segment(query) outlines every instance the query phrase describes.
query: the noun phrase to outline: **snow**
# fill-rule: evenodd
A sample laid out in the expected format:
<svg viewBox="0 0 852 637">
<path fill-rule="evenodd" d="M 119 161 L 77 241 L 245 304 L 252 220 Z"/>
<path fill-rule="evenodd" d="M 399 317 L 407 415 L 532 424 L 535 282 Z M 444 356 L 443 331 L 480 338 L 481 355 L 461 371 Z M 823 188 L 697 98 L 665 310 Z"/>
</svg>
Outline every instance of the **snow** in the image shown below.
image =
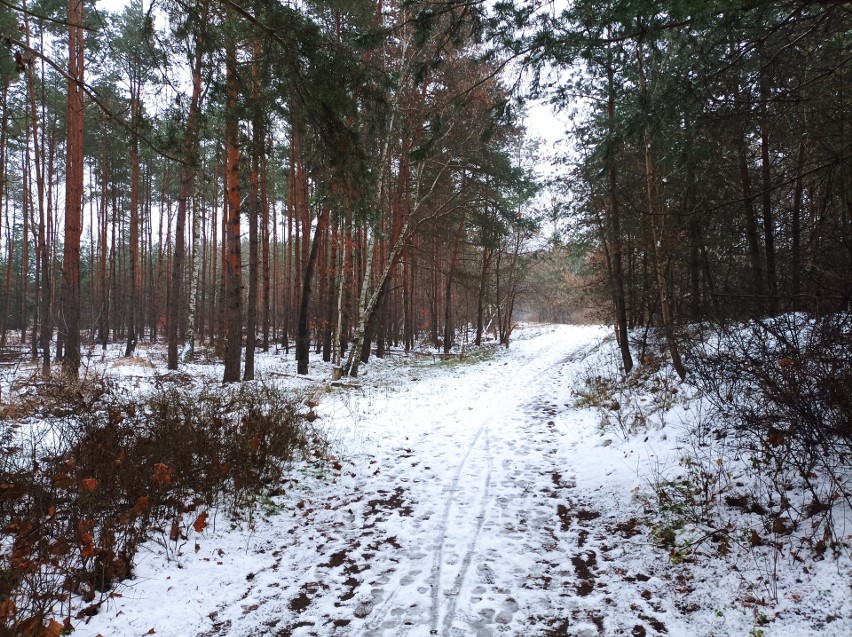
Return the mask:
<svg viewBox="0 0 852 637">
<path fill-rule="evenodd" d="M 361 379 L 340 388 L 326 384 L 331 368 L 315 362 L 308 382 L 293 376 L 293 361 L 280 356 L 260 356 L 258 376 L 313 392 L 317 410 L 339 464 L 295 463 L 283 494 L 261 505 L 250 518 L 232 519 L 221 510 L 201 534 L 191 531 L 183 543 L 152 539 L 140 552 L 132 578 L 107 597 L 96 615 L 74 622 L 77 637 L 118 636 L 396 635 L 675 635 L 849 636 L 852 632 L 851 566 L 848 555 L 817 561 L 771 564 L 756 553 L 751 563 L 728 564 L 716 557 L 674 564 L 666 551 L 655 546 L 643 518 L 643 493 L 652 477 L 679 465 L 679 430 L 690 417 L 690 405 L 685 399 L 636 436 L 602 427 L 596 411 L 575 406 L 583 378 L 612 357 L 609 329 L 583 326 L 525 326 L 518 329 L 510 348 L 469 349 L 467 361 L 437 356 L 394 356 L 365 365 Z M 126 382 L 143 388 L 155 382 L 156 369 L 137 363 L 111 367 Z M 778 604 L 766 602 L 759 575 L 774 567 L 778 572 Z M 196 365 L 183 370 L 192 376 L 218 382 L 220 367 Z"/>
</svg>

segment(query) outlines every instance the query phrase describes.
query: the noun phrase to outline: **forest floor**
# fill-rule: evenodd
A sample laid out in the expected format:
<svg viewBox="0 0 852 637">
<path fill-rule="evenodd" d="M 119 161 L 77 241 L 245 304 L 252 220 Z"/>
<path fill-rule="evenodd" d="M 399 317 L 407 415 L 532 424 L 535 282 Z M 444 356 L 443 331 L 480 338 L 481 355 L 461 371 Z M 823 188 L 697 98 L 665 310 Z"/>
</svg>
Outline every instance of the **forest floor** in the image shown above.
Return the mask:
<svg viewBox="0 0 852 637">
<path fill-rule="evenodd" d="M 356 383 L 329 387 L 329 370 L 317 364 L 308 380 L 295 378 L 291 358 L 261 356 L 258 376 L 313 392 L 320 424 L 331 438 L 334 457 L 329 464 L 295 463 L 281 495 L 266 499 L 251 518 L 231 519 L 222 511 L 206 530 L 179 544 L 151 541 L 140 552 L 132 579 L 123 583 L 93 616 L 75 624 L 77 636 L 332 636 L 656 635 L 845 636 L 852 634 L 852 571 L 848 551 L 819 560 L 724 559 L 715 555 L 677 561 L 653 542 L 641 497 L 652 477 L 677 464 L 679 427 L 684 427 L 689 405 L 639 435 L 618 435 L 602 426 L 594 409 L 576 407 L 579 387 L 601 362 L 609 331 L 596 327 L 532 326 L 519 328 L 510 348 L 472 349 L 466 360 L 429 355 L 372 360 Z M 117 364 L 111 372 L 143 387 L 155 380 L 152 366 Z M 191 376 L 217 382 L 222 369 L 212 365 L 188 369 Z"/>
</svg>

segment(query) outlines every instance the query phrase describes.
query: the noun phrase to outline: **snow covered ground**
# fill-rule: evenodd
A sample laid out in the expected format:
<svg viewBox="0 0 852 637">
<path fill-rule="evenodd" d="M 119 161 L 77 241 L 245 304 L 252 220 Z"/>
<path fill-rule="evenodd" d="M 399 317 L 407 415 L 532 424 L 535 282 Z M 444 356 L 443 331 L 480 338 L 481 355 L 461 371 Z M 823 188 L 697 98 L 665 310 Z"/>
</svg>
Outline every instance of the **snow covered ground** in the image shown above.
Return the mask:
<svg viewBox="0 0 852 637">
<path fill-rule="evenodd" d="M 328 369 L 318 365 L 310 383 L 293 377 L 293 362 L 263 356 L 259 376 L 315 390 L 322 424 L 331 437 L 337 460 L 324 467 L 296 464 L 284 493 L 263 504 L 252 519 L 231 520 L 221 512 L 205 531 L 180 544 L 150 542 L 140 552 L 134 579 L 124 583 L 92 617 L 74 621 L 76 636 L 322 636 L 537 635 L 844 636 L 852 635 L 852 570 L 848 557 L 778 564 L 778 604 L 768 601 L 758 581 L 768 565 L 759 562 L 732 564 L 716 558 L 675 564 L 651 540 L 636 495 L 646 488 L 650 474 L 677 461 L 677 423 L 624 439 L 602 428 L 594 410 L 575 407 L 577 390 L 589 367 L 600 363 L 607 329 L 575 326 L 531 326 L 519 330 L 511 346 L 465 362 L 428 356 L 372 360 L 355 387 L 327 387 Z M 120 366 L 127 383 L 151 382 L 152 368 Z M 220 367 L 200 366 L 187 371 L 218 381 Z"/>
</svg>

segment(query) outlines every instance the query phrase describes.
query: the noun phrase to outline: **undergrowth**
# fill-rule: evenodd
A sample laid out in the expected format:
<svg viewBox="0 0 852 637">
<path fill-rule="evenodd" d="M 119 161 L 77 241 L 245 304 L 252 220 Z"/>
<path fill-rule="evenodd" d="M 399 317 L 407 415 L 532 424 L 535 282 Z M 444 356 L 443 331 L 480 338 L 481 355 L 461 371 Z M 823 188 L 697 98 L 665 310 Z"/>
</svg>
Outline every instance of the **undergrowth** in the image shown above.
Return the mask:
<svg viewBox="0 0 852 637">
<path fill-rule="evenodd" d="M 0 436 L 0 635 L 55 636 L 71 630 L 73 622 L 97 611 L 116 583 L 132 576 L 134 558 L 141 543 L 152 538 L 174 553 L 194 533 L 202 533 L 212 519 L 213 510 L 224 506 L 232 512 L 266 506 L 271 495 L 275 495 L 287 463 L 298 457 L 325 457 L 326 443 L 311 423 L 316 416 L 310 406 L 272 386 L 247 384 L 235 389 L 194 391 L 166 385 L 144 399 L 126 397 L 102 379 L 71 385 L 55 378 L 44 381 L 33 379 L 17 388 L 17 401 L 2 406 Z M 80 600 L 88 606 L 72 609 L 72 600 Z"/>
<path fill-rule="evenodd" d="M 625 377 L 616 371 L 618 364 L 613 354 L 604 369 L 590 369 L 582 380 L 582 385 L 575 390 L 574 406 L 592 408 L 599 413 L 602 428 L 613 432 L 624 438 L 644 431 L 649 427 L 661 427 L 666 413 L 682 398 L 676 375 L 666 364 L 663 355 L 646 353 L 641 362 L 630 375 Z"/>
<path fill-rule="evenodd" d="M 598 409 L 603 427 L 625 438 L 648 435 L 650 428 L 677 427 L 679 457 L 667 464 L 660 460 L 645 475 L 646 488 L 635 490 L 653 541 L 668 552 L 673 564 L 717 557 L 736 563 L 746 559 L 759 574 L 755 598 L 777 601 L 780 565 L 827 557 L 850 549 L 848 531 L 843 525 L 852 507 L 852 356 L 852 319 L 848 313 L 817 318 L 793 314 L 732 327 L 708 326 L 694 332 L 686 348 L 689 373 L 686 383 L 680 385 L 664 357 L 647 358 L 626 378 L 619 374 L 615 350 L 606 370 L 590 371 L 577 395 L 576 405 Z"/>
</svg>

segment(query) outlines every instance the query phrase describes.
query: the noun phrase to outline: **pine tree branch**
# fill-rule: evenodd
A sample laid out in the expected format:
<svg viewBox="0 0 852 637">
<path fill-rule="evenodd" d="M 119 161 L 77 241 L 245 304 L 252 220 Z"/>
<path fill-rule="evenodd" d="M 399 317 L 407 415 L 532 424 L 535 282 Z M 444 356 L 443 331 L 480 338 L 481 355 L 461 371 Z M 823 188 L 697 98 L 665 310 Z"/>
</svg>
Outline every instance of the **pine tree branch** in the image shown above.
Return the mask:
<svg viewBox="0 0 852 637">
<path fill-rule="evenodd" d="M 35 18 L 39 20 L 66 27 L 71 27 L 80 28 L 86 31 L 92 31 L 96 30 L 81 24 L 74 24 L 65 20 L 54 18 L 31 10 L 22 6 L 15 5 L 7 0 L 0 0 L 0 5 L 4 6 L 12 10 L 27 16 Z"/>
<path fill-rule="evenodd" d="M 171 154 L 160 147 L 146 136 L 140 133 L 127 121 L 111 110 L 106 104 L 103 97 L 91 86 L 72 77 L 68 71 L 63 68 L 51 58 L 39 50 L 35 49 L 16 39 L 9 37 L 6 41 L 41 59 L 49 66 L 62 76 L 67 81 L 72 82 L 79 86 L 93 103 L 111 120 L 130 133 L 135 135 L 147 146 L 162 157 L 181 164 L 186 163 L 183 159 Z"/>
</svg>

